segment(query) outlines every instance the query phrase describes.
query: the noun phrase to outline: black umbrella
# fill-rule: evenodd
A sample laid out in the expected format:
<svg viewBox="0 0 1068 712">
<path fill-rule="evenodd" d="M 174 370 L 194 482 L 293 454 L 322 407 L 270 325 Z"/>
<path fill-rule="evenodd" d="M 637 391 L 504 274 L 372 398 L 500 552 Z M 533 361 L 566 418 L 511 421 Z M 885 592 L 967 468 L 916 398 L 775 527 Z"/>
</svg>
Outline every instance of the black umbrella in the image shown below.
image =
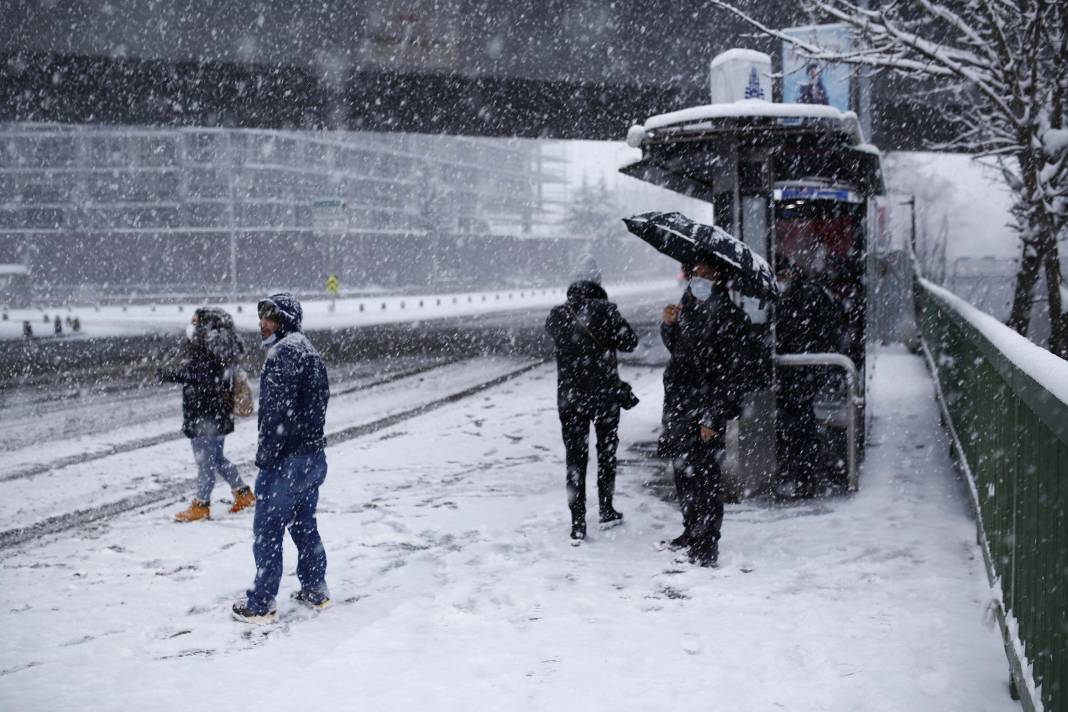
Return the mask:
<svg viewBox="0 0 1068 712">
<path fill-rule="evenodd" d="M 706 261 L 725 266 L 730 270 L 735 289 L 745 295 L 765 301 L 778 299 L 780 292 L 774 274 L 769 264 L 746 245 L 719 227 L 694 222 L 681 213 L 653 211 L 632 216 L 623 220 L 629 230 L 663 254 L 685 264 Z"/>
</svg>

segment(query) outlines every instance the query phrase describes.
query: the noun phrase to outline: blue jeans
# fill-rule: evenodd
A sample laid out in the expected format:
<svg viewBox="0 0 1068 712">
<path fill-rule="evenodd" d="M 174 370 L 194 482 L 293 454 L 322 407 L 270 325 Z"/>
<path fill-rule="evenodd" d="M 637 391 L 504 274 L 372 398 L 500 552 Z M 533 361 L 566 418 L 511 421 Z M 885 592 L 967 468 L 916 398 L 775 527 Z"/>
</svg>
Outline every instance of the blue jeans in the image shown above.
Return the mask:
<svg viewBox="0 0 1068 712">
<path fill-rule="evenodd" d="M 282 576 L 282 559 L 284 534 L 287 526 L 298 551 L 297 575 L 303 590 L 325 593 L 326 554 L 318 531 L 315 516 L 320 486 L 325 479 L 327 467 L 325 453 L 320 451 L 314 454 L 288 457 L 279 467 L 260 471 L 256 481 L 255 491 L 257 500 L 253 526 L 254 536 L 253 552 L 256 565 L 256 576 L 253 586 L 247 593 L 247 604 L 254 611 L 262 613 L 273 609 Z"/>
<path fill-rule="evenodd" d="M 205 436 L 190 438 L 195 461 L 198 469 L 195 499 L 205 502 L 209 501 L 217 476 L 223 478 L 233 490 L 239 489 L 245 486 L 240 476 L 236 466 L 224 457 L 223 452 L 225 436 Z"/>
</svg>

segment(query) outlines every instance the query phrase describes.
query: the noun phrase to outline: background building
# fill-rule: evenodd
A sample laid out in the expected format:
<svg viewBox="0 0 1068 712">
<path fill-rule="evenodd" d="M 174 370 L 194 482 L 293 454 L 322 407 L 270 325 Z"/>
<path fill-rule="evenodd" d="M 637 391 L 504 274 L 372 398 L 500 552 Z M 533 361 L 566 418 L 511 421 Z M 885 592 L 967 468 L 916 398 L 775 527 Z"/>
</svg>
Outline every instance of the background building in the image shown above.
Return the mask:
<svg viewBox="0 0 1068 712">
<path fill-rule="evenodd" d="M 456 287 L 558 279 L 588 246 L 566 228 L 565 204 L 568 194 L 560 146 L 549 142 L 403 134 L 192 128 L 144 128 L 14 124 L 0 126 L 0 262 L 20 262 L 29 266 L 36 292 L 51 294 L 163 294 L 244 292 L 269 286 L 319 290 L 329 274 L 336 274 L 343 290 L 393 289 L 428 284 Z"/>
</svg>

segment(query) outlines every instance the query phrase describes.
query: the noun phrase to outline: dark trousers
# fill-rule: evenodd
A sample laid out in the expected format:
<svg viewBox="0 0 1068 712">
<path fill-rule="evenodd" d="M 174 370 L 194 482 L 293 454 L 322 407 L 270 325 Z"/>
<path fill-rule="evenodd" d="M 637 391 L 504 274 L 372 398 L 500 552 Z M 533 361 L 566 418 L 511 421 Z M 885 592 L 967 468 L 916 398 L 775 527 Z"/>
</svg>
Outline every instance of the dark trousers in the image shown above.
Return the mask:
<svg viewBox="0 0 1068 712">
<path fill-rule="evenodd" d="M 820 458 L 820 442 L 817 423 L 812 400 L 796 399 L 780 399 L 778 404 L 777 423 L 777 457 L 781 472 L 797 482 L 800 494 L 810 494 L 816 484 Z"/>
<path fill-rule="evenodd" d="M 254 541 L 253 550 L 256 567 L 256 574 L 253 586 L 247 593 L 248 606 L 259 613 L 273 609 L 283 571 L 282 561 L 284 533 L 287 527 L 298 552 L 297 575 L 303 590 L 325 593 L 326 554 L 317 528 L 316 511 L 320 487 L 326 475 L 325 453 L 321 452 L 287 458 L 279 469 L 260 470 L 255 489 L 257 500 L 253 525 Z"/>
<path fill-rule="evenodd" d="M 724 511 L 721 471 L 718 457 L 721 451 L 720 447 L 695 444 L 689 452 L 672 460 L 673 474 L 691 556 L 699 558 L 715 558 L 718 554 L 718 548 Z"/>
<path fill-rule="evenodd" d="M 616 453 L 618 445 L 619 406 L 602 404 L 590 406 L 561 405 L 559 412 L 561 422 L 567 470 L 566 481 L 567 495 L 573 523 L 585 522 L 586 508 L 585 480 L 589 456 L 589 431 L 592 422 L 596 434 L 598 471 L 597 478 L 599 510 L 602 517 L 612 511 L 613 496 L 616 471 Z"/>
</svg>

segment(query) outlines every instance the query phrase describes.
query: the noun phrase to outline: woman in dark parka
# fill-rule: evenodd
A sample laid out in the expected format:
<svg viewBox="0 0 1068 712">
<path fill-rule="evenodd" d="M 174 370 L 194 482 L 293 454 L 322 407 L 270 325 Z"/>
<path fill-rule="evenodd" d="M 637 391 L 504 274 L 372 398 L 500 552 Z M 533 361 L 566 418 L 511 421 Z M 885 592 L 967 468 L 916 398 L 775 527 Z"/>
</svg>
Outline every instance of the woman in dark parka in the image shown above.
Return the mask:
<svg viewBox="0 0 1068 712">
<path fill-rule="evenodd" d="M 242 480 L 235 465 L 223 456 L 224 439 L 234 428 L 230 394 L 235 370 L 244 348 L 234 329 L 232 317 L 221 308 L 203 307 L 196 310 L 186 331 L 187 340 L 183 346 L 184 363 L 179 368 L 158 370 L 158 380 L 165 383 L 181 383 L 183 387 L 183 432 L 190 440 L 198 471 L 196 493 L 189 507 L 175 515 L 176 522 L 189 522 L 210 518 L 210 496 L 217 477 L 224 479 L 233 490 L 234 500 L 230 513 L 236 513 L 254 504 L 255 498 L 250 488 Z"/>
</svg>

